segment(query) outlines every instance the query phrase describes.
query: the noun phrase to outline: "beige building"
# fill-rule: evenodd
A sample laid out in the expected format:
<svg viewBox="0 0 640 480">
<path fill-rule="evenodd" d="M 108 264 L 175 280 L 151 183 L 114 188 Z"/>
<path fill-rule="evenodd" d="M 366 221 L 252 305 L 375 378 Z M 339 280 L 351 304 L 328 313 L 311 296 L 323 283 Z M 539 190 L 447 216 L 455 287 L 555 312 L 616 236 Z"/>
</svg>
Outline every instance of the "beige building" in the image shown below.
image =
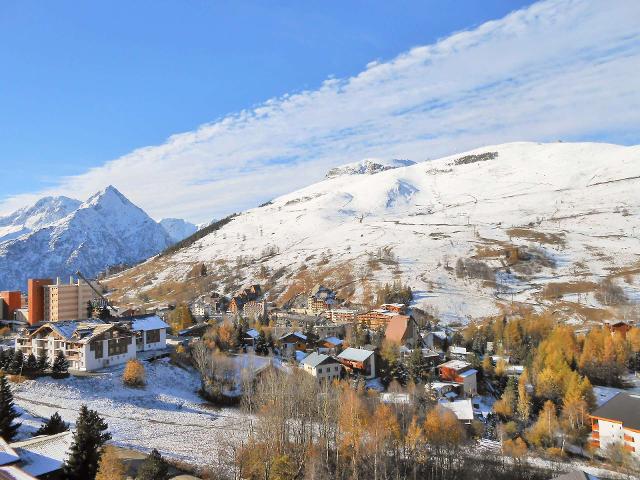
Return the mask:
<svg viewBox="0 0 640 480">
<path fill-rule="evenodd" d="M 59 279 L 53 284 L 44 286 L 44 322 L 52 322 L 83 319 L 87 317 L 87 306 L 88 302 L 95 298 L 95 294 L 90 286 L 86 283 L 80 280 L 75 283 L 71 277 L 69 284 L 62 284 Z"/>
</svg>

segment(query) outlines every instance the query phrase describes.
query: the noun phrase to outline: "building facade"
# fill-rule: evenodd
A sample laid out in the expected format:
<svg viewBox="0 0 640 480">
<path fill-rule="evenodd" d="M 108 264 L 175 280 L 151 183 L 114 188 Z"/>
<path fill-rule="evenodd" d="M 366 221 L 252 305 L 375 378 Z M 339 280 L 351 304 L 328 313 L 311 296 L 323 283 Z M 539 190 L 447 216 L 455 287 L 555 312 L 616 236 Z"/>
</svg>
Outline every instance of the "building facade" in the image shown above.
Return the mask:
<svg viewBox="0 0 640 480">
<path fill-rule="evenodd" d="M 332 357 L 328 355 L 313 352 L 301 361 L 300 365 L 303 370 L 316 378 L 318 382 L 327 381 L 339 380 L 343 369 L 342 364 Z"/>
<path fill-rule="evenodd" d="M 87 312 L 88 302 L 94 300 L 96 296 L 91 287 L 86 283 L 79 280 L 75 282 L 71 278 L 69 284 L 62 284 L 59 280 L 54 284 L 44 285 L 44 303 L 43 307 L 44 313 L 44 322 L 51 322 L 65 321 L 79 319 L 88 317 Z"/>
<path fill-rule="evenodd" d="M 127 327 L 121 324 L 107 323 L 100 320 L 88 320 L 86 321 L 56 322 L 46 323 L 32 332 L 24 331 L 15 339 L 15 350 L 21 350 L 26 357 L 32 353 L 37 357 L 45 353 L 51 363 L 60 351 L 66 356 L 70 369 L 81 371 L 91 371 L 124 363 L 129 360 L 136 358 L 136 345 L 133 332 Z"/>
<path fill-rule="evenodd" d="M 591 445 L 604 451 L 613 444 L 618 444 L 636 458 L 640 460 L 640 395 L 621 391 L 608 401 L 595 410 L 591 416 L 592 422 Z"/>
<path fill-rule="evenodd" d="M 44 321 L 44 298 L 45 292 L 44 287 L 53 283 L 52 279 L 28 279 L 28 320 L 29 324 L 33 325 L 38 323 Z"/>
<path fill-rule="evenodd" d="M 0 293 L 0 302 L 3 303 L 3 310 L 1 319 L 6 320 L 13 320 L 15 311 L 21 308 L 22 304 L 21 292 L 17 291 L 4 291 Z"/>
</svg>

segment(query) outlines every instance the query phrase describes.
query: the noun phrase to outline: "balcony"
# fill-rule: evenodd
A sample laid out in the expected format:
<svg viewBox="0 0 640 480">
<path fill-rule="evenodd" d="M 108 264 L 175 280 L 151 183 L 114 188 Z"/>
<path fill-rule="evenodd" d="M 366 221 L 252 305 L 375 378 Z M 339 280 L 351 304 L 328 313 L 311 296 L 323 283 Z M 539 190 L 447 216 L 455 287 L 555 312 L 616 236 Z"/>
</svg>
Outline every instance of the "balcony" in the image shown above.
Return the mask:
<svg viewBox="0 0 640 480">
<path fill-rule="evenodd" d="M 624 434 L 624 437 L 623 437 L 625 441 L 632 443 L 634 442 L 634 437 L 626 434 Z"/>
<path fill-rule="evenodd" d="M 595 448 L 600 448 L 600 442 L 597 440 L 591 440 L 590 443 L 591 446 Z"/>
<path fill-rule="evenodd" d="M 599 424 L 597 421 L 592 424 L 592 431 L 599 431 Z"/>
<path fill-rule="evenodd" d="M 595 431 L 593 433 L 592 431 L 591 437 L 596 440 L 599 440 L 600 436 L 599 438 L 599 432 Z"/>
<path fill-rule="evenodd" d="M 625 450 L 629 452 L 635 452 L 635 447 L 634 447 L 630 445 L 626 445 L 625 443 L 624 447 L 624 451 Z"/>
</svg>

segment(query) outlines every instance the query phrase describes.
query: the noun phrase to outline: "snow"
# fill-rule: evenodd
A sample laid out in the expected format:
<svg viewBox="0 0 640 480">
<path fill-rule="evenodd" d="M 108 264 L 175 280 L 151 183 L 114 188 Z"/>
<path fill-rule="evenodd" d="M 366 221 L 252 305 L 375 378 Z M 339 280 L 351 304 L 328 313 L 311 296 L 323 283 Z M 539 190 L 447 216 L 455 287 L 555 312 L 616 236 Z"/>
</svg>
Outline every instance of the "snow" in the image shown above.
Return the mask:
<svg viewBox="0 0 640 480">
<path fill-rule="evenodd" d="M 134 389 L 123 386 L 121 379 L 123 365 L 88 377 L 71 377 L 61 380 L 42 378 L 17 384 L 14 391 L 16 404 L 28 413 L 21 428 L 36 429 L 39 423 L 31 417 L 49 418 L 57 410 L 65 421 L 73 423 L 82 404 L 98 411 L 107 422 L 115 444 L 145 451 L 156 448 L 164 455 L 204 466 L 216 458 L 215 444 L 225 437 L 243 434 L 247 427 L 250 418 L 237 409 L 216 409 L 206 405 L 196 392 L 201 385 L 196 372 L 179 368 L 169 363 L 167 358 L 145 364 L 148 385 L 142 389 Z M 240 365 L 248 360 L 238 360 Z"/>
<path fill-rule="evenodd" d="M 235 265 L 237 257 L 252 257 L 247 266 L 237 270 L 244 283 L 257 282 L 260 265 L 274 272 L 283 267 L 288 274 L 279 278 L 283 288 L 297 282 L 295 275 L 304 266 L 310 271 L 334 268 L 347 268 L 356 279 L 368 273 L 371 285 L 392 281 L 398 276 L 412 287 L 416 299 L 413 305 L 437 314 L 445 323 L 500 313 L 499 303 L 522 301 L 543 309 L 550 300 L 540 300 L 536 294 L 550 282 L 576 279 L 576 265 L 587 265 L 577 280 L 596 281 L 616 268 L 627 267 L 637 262 L 640 249 L 640 198 L 637 194 L 640 177 L 640 148 L 594 143 L 530 143 L 522 142 L 485 147 L 457 155 L 368 174 L 349 174 L 332 177 L 273 200 L 270 204 L 241 213 L 221 229 L 170 256 L 144 266 L 154 271 L 149 288 L 165 282 L 182 281 L 190 266 L 199 261 L 213 266 L 214 260 Z M 481 259 L 491 268 L 501 270 L 499 290 L 478 280 L 458 278 L 455 274 L 456 259 L 472 257 L 480 247 L 495 248 L 508 244 L 540 248 L 557 263 L 555 267 L 544 267 L 520 279 L 506 273 L 499 257 Z M 397 263 L 369 269 L 369 258 L 384 247 L 389 247 Z M 457 165 L 454 161 L 464 155 L 497 152 L 496 159 Z M 540 241 L 528 234 L 554 235 L 559 241 Z M 340 278 L 320 280 L 331 288 L 341 284 Z M 364 294 L 363 286 L 355 284 L 355 302 Z M 145 288 L 131 281 L 127 289 L 136 292 Z M 261 253 L 274 246 L 278 254 L 264 257 Z M 328 264 L 315 264 L 326 254 Z M 522 228 L 524 233 L 513 234 L 512 227 Z"/>
<path fill-rule="evenodd" d="M 159 223 L 163 228 L 172 240 L 174 242 L 178 242 L 198 231 L 198 227 L 195 225 L 182 219 L 170 218 L 164 218 Z"/>
<path fill-rule="evenodd" d="M 474 415 L 473 410 L 471 399 L 462 399 L 460 400 L 455 400 L 451 401 L 445 400 L 440 400 L 439 405 L 452 411 L 460 421 L 470 421 L 474 419 Z"/>
<path fill-rule="evenodd" d="M 338 356 L 338 358 L 353 361 L 359 362 L 363 362 L 369 358 L 374 352 L 372 351 L 350 347 L 342 351 Z"/>
<path fill-rule="evenodd" d="M 113 187 L 109 186 L 93 195 L 79 206 L 74 201 L 66 202 L 55 211 L 63 213 L 70 208 L 78 206 L 62 218 L 57 214 L 50 213 L 46 223 L 32 221 L 31 225 L 40 227 L 19 237 L 0 243 L 0 289 L 25 289 L 27 278 L 69 277 L 79 270 L 88 277 L 93 277 L 108 266 L 123 263 L 136 263 L 158 253 L 173 243 L 163 228 Z"/>
<path fill-rule="evenodd" d="M 132 323 L 132 331 L 144 331 L 160 329 L 166 329 L 170 326 L 162 320 L 158 315 L 154 315 L 149 317 L 139 318 L 135 319 Z"/>
</svg>

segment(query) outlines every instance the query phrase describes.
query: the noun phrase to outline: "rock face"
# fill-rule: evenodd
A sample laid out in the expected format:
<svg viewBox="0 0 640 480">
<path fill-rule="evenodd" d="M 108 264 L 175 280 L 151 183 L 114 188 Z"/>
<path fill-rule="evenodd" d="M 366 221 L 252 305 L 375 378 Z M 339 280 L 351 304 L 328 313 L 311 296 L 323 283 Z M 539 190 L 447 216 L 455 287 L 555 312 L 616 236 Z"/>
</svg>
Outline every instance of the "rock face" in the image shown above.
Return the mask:
<svg viewBox="0 0 640 480">
<path fill-rule="evenodd" d="M 195 225 L 182 219 L 172 218 L 166 218 L 159 222 L 174 243 L 180 241 L 196 232 L 199 228 Z"/>
<path fill-rule="evenodd" d="M 347 164 L 330 169 L 326 174 L 326 178 L 333 178 L 345 175 L 372 175 L 387 170 L 414 165 L 415 162 L 408 160 L 404 160 L 394 159 L 387 161 L 376 159 L 364 159 L 364 160 Z"/>
<path fill-rule="evenodd" d="M 160 252 L 173 242 L 163 227 L 152 219 L 141 209 L 133 204 L 113 186 L 109 186 L 83 202 L 63 197 L 47 198 L 41 200 L 32 207 L 23 209 L 1 220 L 3 224 L 10 225 L 15 229 L 22 225 L 21 234 L 17 235 L 18 230 L 8 234 L 0 244 L 0 289 L 26 289 L 26 279 L 36 277 L 67 277 L 79 270 L 86 276 L 94 276 L 108 266 L 124 263 L 134 264 Z"/>
</svg>

